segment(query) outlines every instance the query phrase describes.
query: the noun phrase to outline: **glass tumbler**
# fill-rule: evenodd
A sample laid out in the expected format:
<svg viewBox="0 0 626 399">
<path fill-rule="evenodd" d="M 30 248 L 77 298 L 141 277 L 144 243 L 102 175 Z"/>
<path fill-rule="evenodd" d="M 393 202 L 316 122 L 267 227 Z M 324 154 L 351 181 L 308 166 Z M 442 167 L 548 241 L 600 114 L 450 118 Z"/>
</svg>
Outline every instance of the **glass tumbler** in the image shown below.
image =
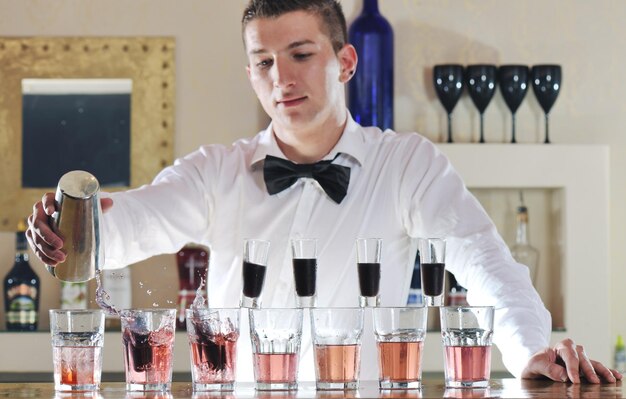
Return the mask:
<svg viewBox="0 0 626 399">
<path fill-rule="evenodd" d="M 446 388 L 485 388 L 489 386 L 491 359 L 491 351 L 493 330 L 494 308 L 490 306 L 468 307 L 441 307 L 440 314 L 442 339 L 445 353 L 444 358 Z"/>
<path fill-rule="evenodd" d="M 239 335 L 239 322 L 240 308 L 216 308 L 214 309 L 186 309 L 186 318 L 187 332 L 190 348 L 190 354 L 193 391 L 197 392 L 204 391 L 233 391 L 235 386 L 237 342 Z"/>
<path fill-rule="evenodd" d="M 49 312 L 52 343 L 55 390 L 61 392 L 82 392 L 98 390 L 101 381 L 103 336 L 104 330 L 104 313 L 100 310 L 67 310 L 51 309 Z"/>
<path fill-rule="evenodd" d="M 361 337 L 363 329 L 363 322 L 364 308 L 316 308 L 311 310 L 311 334 L 313 338 L 316 376 L 316 390 L 354 390 L 358 389 L 360 367 L 360 359 Z"/>
<path fill-rule="evenodd" d="M 256 383 L 255 388 L 260 391 L 273 390 L 297 390 L 297 382 L 298 366 L 302 332 L 303 308 L 268 308 L 264 309 L 249 309 L 250 336 L 253 354 L 254 374 Z"/>
<path fill-rule="evenodd" d="M 127 391 L 169 391 L 171 387 L 172 375 L 172 354 L 175 336 L 176 309 L 128 309 L 120 311 L 120 314 L 124 352 L 126 387 Z"/>
<path fill-rule="evenodd" d="M 373 309 L 374 331 L 377 343 L 379 364 L 379 389 L 421 389 L 422 359 L 423 347 L 426 334 L 428 307 L 382 307 Z"/>
</svg>

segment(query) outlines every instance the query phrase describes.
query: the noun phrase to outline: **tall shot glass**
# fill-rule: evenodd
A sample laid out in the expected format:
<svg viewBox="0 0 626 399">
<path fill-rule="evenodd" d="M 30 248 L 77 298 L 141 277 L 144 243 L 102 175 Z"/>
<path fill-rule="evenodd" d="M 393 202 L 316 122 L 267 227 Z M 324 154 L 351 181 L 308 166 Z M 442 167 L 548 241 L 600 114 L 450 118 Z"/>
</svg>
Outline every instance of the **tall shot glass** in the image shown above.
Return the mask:
<svg viewBox="0 0 626 399">
<path fill-rule="evenodd" d="M 270 242 L 268 241 L 253 239 L 247 239 L 244 243 L 244 249 L 242 273 L 243 283 L 243 289 L 241 299 L 241 307 L 252 308 L 258 308 L 260 305 L 260 299 L 265 279 Z"/>
<path fill-rule="evenodd" d="M 176 309 L 127 309 L 120 312 L 125 365 L 126 387 L 127 391 L 169 391 L 171 387 L 172 375 L 172 355 L 175 333 Z"/>
<path fill-rule="evenodd" d="M 98 391 L 101 380 L 103 336 L 104 330 L 104 313 L 100 310 L 63 310 L 51 309 L 49 312 L 53 354 L 55 391 L 64 392 Z"/>
<path fill-rule="evenodd" d="M 233 391 L 235 382 L 237 342 L 239 335 L 239 322 L 240 308 L 223 309 L 186 309 L 186 322 L 190 351 L 193 392 L 212 391 Z"/>
<path fill-rule="evenodd" d="M 252 345 L 255 381 L 257 390 L 261 391 L 270 390 L 297 390 L 297 382 L 298 366 L 302 332 L 303 308 L 268 308 L 266 309 L 249 309 L 250 336 Z"/>
<path fill-rule="evenodd" d="M 485 388 L 489 386 L 491 359 L 491 350 L 493 330 L 494 308 L 490 306 L 480 307 L 441 307 L 440 312 L 442 339 L 445 352 L 444 359 L 446 388 Z"/>
<path fill-rule="evenodd" d="M 378 238 L 360 238 L 356 240 L 357 254 L 357 262 L 360 290 L 359 303 L 361 307 L 372 307 L 379 306 L 380 302 L 379 292 L 381 272 L 380 268 L 382 244 L 382 239 Z"/>
<path fill-rule="evenodd" d="M 298 307 L 315 307 L 316 301 L 316 285 L 317 263 L 317 239 L 293 239 L 291 242 L 293 261 L 293 266 L 295 285 L 297 304 Z"/>
<path fill-rule="evenodd" d="M 316 390 L 357 390 L 359 382 L 361 337 L 363 329 L 364 308 L 316 308 L 311 310 L 311 334 L 313 338 L 316 376 Z"/>
<path fill-rule="evenodd" d="M 377 343 L 379 359 L 379 389 L 421 389 L 422 359 L 423 346 L 426 333 L 428 307 L 382 307 L 373 309 L 374 330 Z"/>
<path fill-rule="evenodd" d="M 418 240 L 420 261 L 420 273 L 423 293 L 426 306 L 443 306 L 445 275 L 445 257 L 446 243 L 445 239 L 437 238 L 422 238 Z"/>
</svg>

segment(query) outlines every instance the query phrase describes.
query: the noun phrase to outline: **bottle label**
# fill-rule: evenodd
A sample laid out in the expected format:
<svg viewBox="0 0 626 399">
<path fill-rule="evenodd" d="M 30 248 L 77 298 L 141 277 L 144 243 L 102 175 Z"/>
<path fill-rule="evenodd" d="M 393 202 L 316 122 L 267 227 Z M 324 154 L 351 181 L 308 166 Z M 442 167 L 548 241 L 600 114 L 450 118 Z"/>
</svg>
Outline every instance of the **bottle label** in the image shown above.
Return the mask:
<svg viewBox="0 0 626 399">
<path fill-rule="evenodd" d="M 25 296 L 18 296 L 11 299 L 9 303 L 9 307 L 6 313 L 6 319 L 9 324 L 34 324 L 37 320 L 37 313 L 35 309 L 35 302 L 32 298 Z"/>
<path fill-rule="evenodd" d="M 14 298 L 21 296 L 33 298 L 37 298 L 37 288 L 26 284 L 19 284 L 9 288 L 6 294 L 10 302 Z"/>
</svg>

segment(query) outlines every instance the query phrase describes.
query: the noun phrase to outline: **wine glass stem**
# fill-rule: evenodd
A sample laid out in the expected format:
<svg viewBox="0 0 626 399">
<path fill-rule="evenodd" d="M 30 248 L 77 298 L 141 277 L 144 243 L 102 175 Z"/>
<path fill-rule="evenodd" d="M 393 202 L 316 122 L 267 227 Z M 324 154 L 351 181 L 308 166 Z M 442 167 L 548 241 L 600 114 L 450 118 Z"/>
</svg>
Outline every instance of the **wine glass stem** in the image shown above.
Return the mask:
<svg viewBox="0 0 626 399">
<path fill-rule="evenodd" d="M 452 143 L 453 142 L 452 137 L 452 118 L 451 113 L 449 113 L 447 114 L 448 124 L 448 137 L 447 141 L 448 143 Z"/>
<path fill-rule="evenodd" d="M 485 143 L 484 136 L 484 120 L 483 113 L 480 113 L 480 137 L 479 142 L 481 143 Z"/>
<path fill-rule="evenodd" d="M 547 113 L 545 113 L 545 138 L 544 142 L 545 144 L 549 144 L 550 143 L 549 134 L 549 114 Z"/>
<path fill-rule="evenodd" d="M 512 138 L 511 143 L 516 143 L 516 133 L 515 124 L 516 126 L 515 119 L 515 115 L 516 114 L 512 113 Z"/>
</svg>

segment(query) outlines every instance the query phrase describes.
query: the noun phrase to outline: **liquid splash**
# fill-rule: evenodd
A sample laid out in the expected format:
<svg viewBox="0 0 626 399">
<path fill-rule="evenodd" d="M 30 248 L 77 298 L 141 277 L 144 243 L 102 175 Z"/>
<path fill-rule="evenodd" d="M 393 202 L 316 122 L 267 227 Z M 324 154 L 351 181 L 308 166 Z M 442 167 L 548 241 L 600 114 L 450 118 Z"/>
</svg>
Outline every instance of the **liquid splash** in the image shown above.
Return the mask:
<svg viewBox="0 0 626 399">
<path fill-rule="evenodd" d="M 114 305 L 110 303 L 111 298 L 109 294 L 105 291 L 101 281 L 101 277 L 102 271 L 99 271 L 96 275 L 96 302 L 106 315 L 113 316 L 119 316 L 119 311 Z"/>
</svg>

